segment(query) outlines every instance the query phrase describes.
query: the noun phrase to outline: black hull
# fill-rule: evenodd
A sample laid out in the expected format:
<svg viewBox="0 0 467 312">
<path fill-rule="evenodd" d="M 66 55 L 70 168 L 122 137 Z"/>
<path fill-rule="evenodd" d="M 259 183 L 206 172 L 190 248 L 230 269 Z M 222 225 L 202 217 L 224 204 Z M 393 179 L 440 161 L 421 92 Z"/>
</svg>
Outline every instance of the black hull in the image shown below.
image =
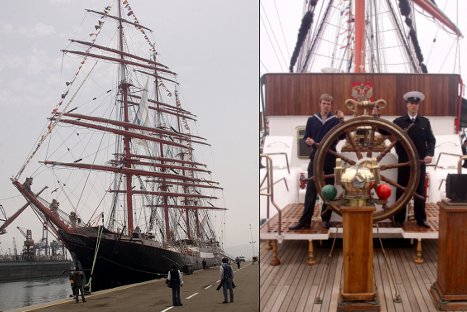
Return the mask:
<svg viewBox="0 0 467 312">
<path fill-rule="evenodd" d="M 175 264 L 180 270 L 185 265 L 191 265 L 195 270 L 202 268 L 202 259 L 200 256 L 183 254 L 173 251 L 151 245 L 148 240 L 139 240 L 119 239 L 114 235 L 104 235 L 101 240 L 96 259 L 92 279 L 92 291 L 111 288 L 123 285 L 141 282 L 153 279 L 165 277 L 170 269 Z M 93 266 L 96 242 L 96 235 L 71 234 L 60 231 L 61 238 L 74 258 L 79 262 L 86 275 L 87 280 L 89 280 Z M 220 257 L 213 258 L 205 258 L 209 267 L 220 263 Z"/>
</svg>

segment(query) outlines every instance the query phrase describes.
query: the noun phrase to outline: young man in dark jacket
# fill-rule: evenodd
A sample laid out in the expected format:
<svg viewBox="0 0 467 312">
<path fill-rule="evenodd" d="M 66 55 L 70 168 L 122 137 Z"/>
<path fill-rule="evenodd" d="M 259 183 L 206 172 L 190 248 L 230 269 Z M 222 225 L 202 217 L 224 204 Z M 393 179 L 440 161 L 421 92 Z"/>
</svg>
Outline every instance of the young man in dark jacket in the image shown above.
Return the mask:
<svg viewBox="0 0 467 312">
<path fill-rule="evenodd" d="M 233 303 L 234 301 L 233 286 L 234 272 L 231 266 L 228 262 L 228 258 L 222 258 L 222 263 L 220 267 L 220 273 L 221 281 L 223 289 L 224 300 L 223 303 L 228 303 L 228 299 L 227 290 L 229 291 L 230 299 L 230 303 Z"/>
<path fill-rule="evenodd" d="M 332 107 L 333 97 L 328 94 L 322 94 L 319 100 L 320 112 L 319 112 L 308 118 L 303 139 L 308 146 L 312 147 L 308 169 L 308 178 L 313 177 L 313 164 L 316 151 L 315 143 L 320 143 L 322 139 L 330 130 L 336 126 L 343 120 L 344 116 L 343 111 L 338 111 L 336 116 L 332 112 Z M 310 227 L 312 216 L 317 198 L 318 192 L 313 181 L 308 181 L 305 196 L 304 211 L 298 223 L 288 228 L 291 230 L 298 230 Z M 323 170 L 325 174 L 333 174 L 336 163 L 336 157 L 328 153 L 326 157 Z M 330 222 L 332 211 L 326 209 L 326 204 L 323 203 L 322 210 L 322 215 L 323 227 L 327 229 L 331 226 Z M 334 178 L 326 179 L 326 184 L 334 184 Z M 330 148 L 335 151 L 337 142 Z"/>
<path fill-rule="evenodd" d="M 182 274 L 177 268 L 174 264 L 171 269 L 168 273 L 168 275 L 167 279 L 172 290 L 172 296 L 173 306 L 182 306 L 180 294 L 180 289 L 183 285 L 183 281 Z"/>
</svg>

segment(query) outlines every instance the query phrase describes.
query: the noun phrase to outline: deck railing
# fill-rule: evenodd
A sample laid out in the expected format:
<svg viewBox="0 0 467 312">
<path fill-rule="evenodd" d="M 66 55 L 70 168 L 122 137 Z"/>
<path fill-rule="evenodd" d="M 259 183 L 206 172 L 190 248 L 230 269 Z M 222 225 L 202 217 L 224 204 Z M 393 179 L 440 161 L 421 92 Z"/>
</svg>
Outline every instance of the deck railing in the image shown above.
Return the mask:
<svg viewBox="0 0 467 312">
<path fill-rule="evenodd" d="M 260 154 L 260 163 L 263 157 L 266 161 L 266 173 L 263 179 L 260 184 L 260 196 L 265 196 L 268 198 L 267 203 L 267 218 L 269 221 L 270 215 L 270 204 L 272 204 L 277 211 L 278 215 L 278 235 L 281 236 L 281 210 L 278 205 L 275 201 L 274 196 L 274 184 L 278 182 L 274 182 L 273 175 L 273 162 L 271 156 L 268 154 Z M 287 163 L 287 167 L 290 174 L 290 171 L 288 163 L 287 154 L 283 153 L 286 157 Z M 287 189 L 288 187 L 285 178 L 283 178 L 286 184 Z M 264 182 L 266 182 L 266 186 L 263 187 Z M 281 153 L 273 153 L 276 155 Z M 269 229 L 269 222 L 268 227 Z"/>
<path fill-rule="evenodd" d="M 438 166 L 441 156 L 445 155 L 447 156 L 462 157 L 462 154 L 457 154 L 444 152 L 440 152 L 438 156 L 437 160 L 434 166 L 434 170 L 435 170 L 440 166 Z M 459 161 L 462 159 L 461 157 Z"/>
</svg>

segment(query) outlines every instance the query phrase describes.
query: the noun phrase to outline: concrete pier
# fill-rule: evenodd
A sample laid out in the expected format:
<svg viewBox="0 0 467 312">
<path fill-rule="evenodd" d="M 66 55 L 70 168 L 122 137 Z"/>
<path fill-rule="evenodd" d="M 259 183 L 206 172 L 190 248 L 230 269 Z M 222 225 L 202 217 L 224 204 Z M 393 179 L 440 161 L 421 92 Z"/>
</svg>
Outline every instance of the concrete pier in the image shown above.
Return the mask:
<svg viewBox="0 0 467 312">
<path fill-rule="evenodd" d="M 86 297 L 87 303 L 77 302 L 69 298 L 44 304 L 31 306 L 10 311 L 29 311 L 52 312 L 65 311 L 69 312 L 80 311 L 97 311 L 101 312 L 136 311 L 140 312 L 151 311 L 158 311 L 162 312 L 169 311 L 232 311 L 259 311 L 259 263 L 243 262 L 241 267 L 238 271 L 236 264 L 232 265 L 235 272 L 235 282 L 237 286 L 234 290 L 234 303 L 222 304 L 223 298 L 222 289 L 216 292 L 216 287 L 219 282 L 219 267 L 212 267 L 208 270 L 195 271 L 193 275 L 184 275 L 184 285 L 181 289 L 181 299 L 183 306 L 172 307 L 171 294 L 171 289 L 165 285 L 164 279 L 147 281 L 142 283 L 124 286 L 108 290 L 98 291 Z"/>
</svg>

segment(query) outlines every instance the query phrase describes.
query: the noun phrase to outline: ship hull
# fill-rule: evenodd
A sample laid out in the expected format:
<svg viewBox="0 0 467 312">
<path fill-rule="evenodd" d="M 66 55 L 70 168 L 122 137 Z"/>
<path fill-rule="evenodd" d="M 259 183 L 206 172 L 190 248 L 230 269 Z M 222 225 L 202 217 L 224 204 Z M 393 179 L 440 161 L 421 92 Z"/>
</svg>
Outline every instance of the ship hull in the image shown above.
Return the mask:
<svg viewBox="0 0 467 312">
<path fill-rule="evenodd" d="M 71 262 L 67 260 L 59 260 L 53 261 L 16 261 L 0 262 L 0 282 L 16 281 L 21 280 L 29 280 L 34 278 L 57 277 L 62 277 L 70 270 Z"/>
<path fill-rule="evenodd" d="M 120 237 L 115 234 L 103 234 L 100 240 L 99 247 L 96 248 L 97 230 L 94 235 L 84 235 L 81 233 L 68 233 L 60 231 L 61 238 L 74 258 L 85 272 L 87 280 L 92 276 L 91 285 L 93 291 L 98 290 L 111 288 L 123 285 L 141 282 L 153 279 L 166 277 L 167 273 L 174 264 L 181 270 L 189 266 L 194 270 L 202 268 L 202 260 L 206 259 L 207 265 L 212 266 L 218 264 L 220 260 L 219 256 L 203 257 L 200 255 L 190 255 L 162 248 L 155 245 L 153 241 L 146 239 L 136 239 Z M 97 254 L 95 254 L 97 248 Z"/>
</svg>

